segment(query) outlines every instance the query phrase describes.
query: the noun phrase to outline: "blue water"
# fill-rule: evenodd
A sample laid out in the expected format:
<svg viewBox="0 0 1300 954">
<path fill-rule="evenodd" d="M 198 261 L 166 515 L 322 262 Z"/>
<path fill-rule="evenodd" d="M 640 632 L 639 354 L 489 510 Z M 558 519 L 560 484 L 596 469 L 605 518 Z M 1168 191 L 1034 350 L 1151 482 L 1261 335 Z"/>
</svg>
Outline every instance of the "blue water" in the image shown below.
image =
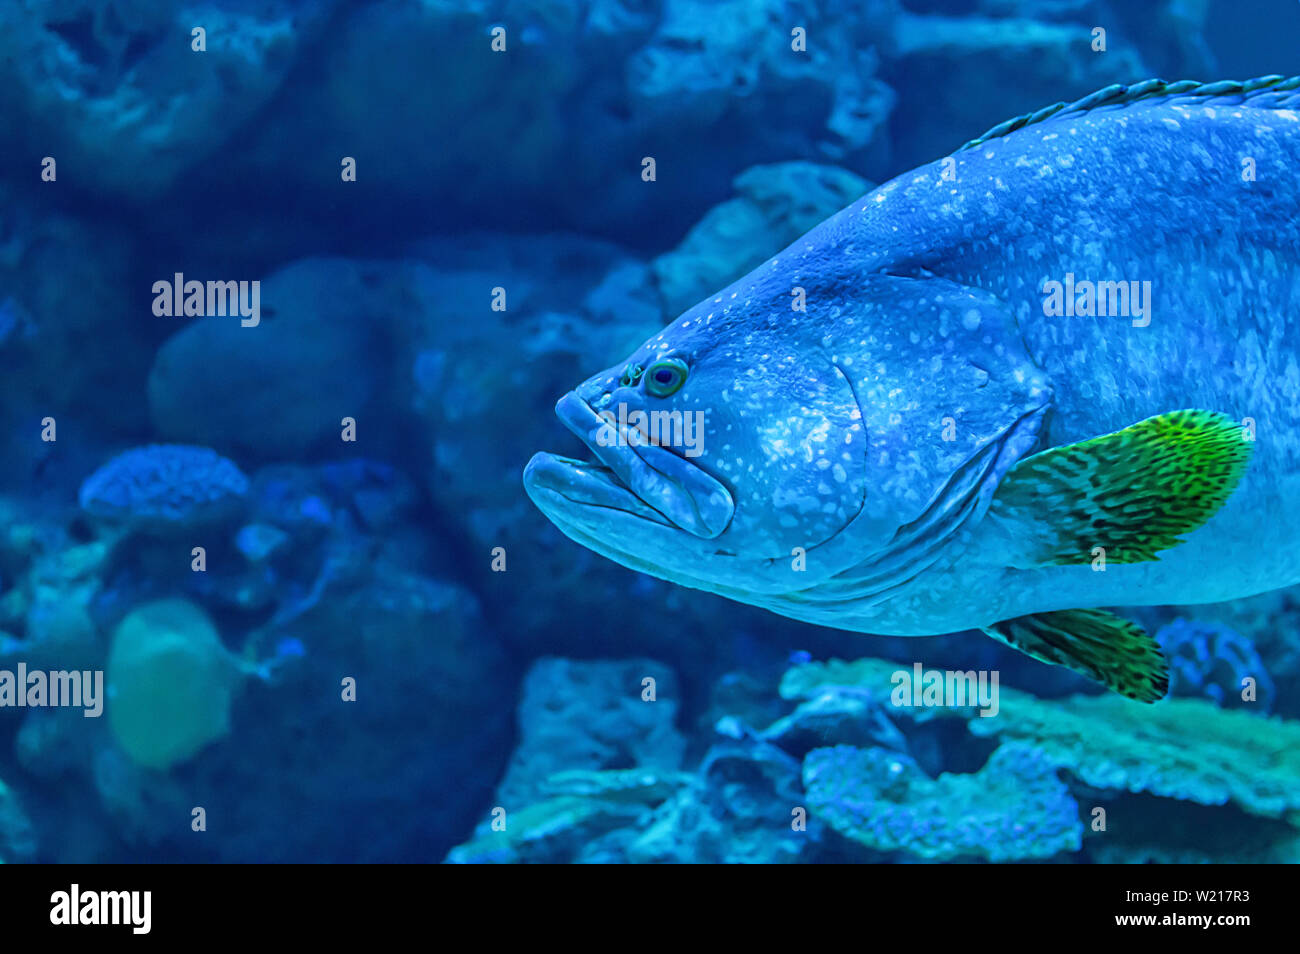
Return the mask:
<svg viewBox="0 0 1300 954">
<path fill-rule="evenodd" d="M 1171 700 L 1139 708 L 972 632 L 912 640 L 822 630 L 624 569 L 565 538 L 525 497 L 520 474 L 534 451 L 582 452 L 551 411 L 562 394 L 876 184 L 937 158 L 1003 120 L 1119 82 L 1300 74 L 1300 6 L 1289 1 L 845 0 L 807 9 L 778 0 L 525 0 L 472 5 L 218 0 L 201 21 L 169 4 L 129 0 L 110 4 L 37 3 L 0 9 L 0 121 L 0 639 L 0 862 L 320 861 L 791 862 L 1300 860 L 1300 764 L 1293 755 L 1300 732 L 1300 590 L 1222 604 L 1133 610 L 1171 659 Z M 926 668 L 1000 673 L 1001 711 L 900 709 L 889 700 L 888 672 Z M 63 672 L 100 703 L 18 705 L 3 679 L 23 671 Z"/>
</svg>

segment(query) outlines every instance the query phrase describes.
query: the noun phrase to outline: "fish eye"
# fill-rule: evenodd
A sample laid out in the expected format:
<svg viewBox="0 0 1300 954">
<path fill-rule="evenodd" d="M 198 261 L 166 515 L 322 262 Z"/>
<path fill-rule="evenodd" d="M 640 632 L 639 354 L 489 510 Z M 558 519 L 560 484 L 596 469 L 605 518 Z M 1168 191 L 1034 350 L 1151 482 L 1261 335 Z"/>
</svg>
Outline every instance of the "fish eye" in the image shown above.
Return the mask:
<svg viewBox="0 0 1300 954">
<path fill-rule="evenodd" d="M 647 371 L 645 377 L 647 393 L 657 397 L 667 397 L 678 391 L 685 382 L 688 372 L 686 363 L 678 359 L 667 359 L 654 363 Z"/>
</svg>

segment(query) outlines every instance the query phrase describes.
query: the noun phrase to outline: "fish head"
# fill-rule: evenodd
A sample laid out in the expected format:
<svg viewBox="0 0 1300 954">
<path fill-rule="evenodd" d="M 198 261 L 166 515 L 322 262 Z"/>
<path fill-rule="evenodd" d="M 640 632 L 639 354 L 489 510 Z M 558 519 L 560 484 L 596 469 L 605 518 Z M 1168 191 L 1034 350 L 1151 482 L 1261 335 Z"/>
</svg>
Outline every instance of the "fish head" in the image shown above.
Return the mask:
<svg viewBox="0 0 1300 954">
<path fill-rule="evenodd" d="M 792 311 L 789 279 L 751 276 L 690 310 L 622 361 L 586 380 L 557 402 L 557 416 L 588 446 L 593 462 L 537 453 L 525 471 L 524 484 L 532 500 L 566 535 L 618 563 L 668 580 L 738 598 L 804 589 L 884 552 L 943 490 L 972 446 L 941 447 L 943 407 L 962 419 L 1008 417 L 1005 405 L 983 414 L 1006 397 L 995 386 L 982 400 L 973 377 L 970 396 L 954 397 L 929 335 L 908 335 L 908 316 L 887 313 L 897 288 L 878 287 L 873 294 L 834 285 L 814 287 L 818 307 Z M 905 330 L 875 335 L 871 331 L 891 322 Z"/>
</svg>

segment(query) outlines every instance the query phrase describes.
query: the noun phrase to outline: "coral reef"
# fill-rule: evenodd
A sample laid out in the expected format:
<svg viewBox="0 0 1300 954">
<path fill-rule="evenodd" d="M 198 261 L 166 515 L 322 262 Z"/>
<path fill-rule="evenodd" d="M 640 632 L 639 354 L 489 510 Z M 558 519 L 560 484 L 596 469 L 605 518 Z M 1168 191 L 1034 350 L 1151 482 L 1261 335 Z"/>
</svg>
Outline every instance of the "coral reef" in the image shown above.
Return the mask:
<svg viewBox="0 0 1300 954">
<path fill-rule="evenodd" d="M 929 860 L 980 858 L 995 862 L 1046 858 L 1080 849 L 1082 830 L 1076 803 L 1055 773 L 1044 769 L 1040 752 L 1029 746 L 1005 745 L 999 748 L 979 772 L 968 774 L 945 773 L 931 780 L 911 757 L 879 748 L 860 749 L 842 746 L 812 750 L 803 761 L 803 777 L 810 809 L 843 835 L 877 851 L 902 851 Z"/>
<path fill-rule="evenodd" d="M 1046 700 L 1012 689 L 1000 688 L 998 715 L 982 718 L 973 707 L 910 708 L 890 703 L 891 675 L 901 667 L 881 659 L 800 664 L 789 669 L 781 683 L 782 696 L 796 701 L 838 696 L 864 700 L 898 723 L 901 733 L 893 753 L 906 755 L 920 744 L 936 722 L 962 721 L 970 735 L 997 743 L 990 765 L 1007 749 L 1034 751 L 1033 767 L 1043 778 L 1058 772 L 1081 805 L 1112 804 L 1116 812 L 1135 813 L 1134 798 L 1160 800 L 1166 824 L 1200 806 L 1224 806 L 1235 812 L 1237 831 L 1276 832 L 1300 825 L 1300 723 L 1221 709 L 1204 699 L 1169 699 L 1148 708 L 1113 695 Z M 1150 846 L 1150 828 L 1143 827 L 1105 838 L 1107 858 L 1143 850 L 1130 841 L 1135 830 Z M 1227 858 L 1243 857 L 1233 846 L 1223 845 Z M 827 730 L 831 736 L 846 729 L 832 725 Z M 1212 848 L 1200 850 L 1208 861 Z M 1294 844 L 1289 834 L 1280 843 Z M 958 744 L 970 747 L 969 736 Z"/>
</svg>

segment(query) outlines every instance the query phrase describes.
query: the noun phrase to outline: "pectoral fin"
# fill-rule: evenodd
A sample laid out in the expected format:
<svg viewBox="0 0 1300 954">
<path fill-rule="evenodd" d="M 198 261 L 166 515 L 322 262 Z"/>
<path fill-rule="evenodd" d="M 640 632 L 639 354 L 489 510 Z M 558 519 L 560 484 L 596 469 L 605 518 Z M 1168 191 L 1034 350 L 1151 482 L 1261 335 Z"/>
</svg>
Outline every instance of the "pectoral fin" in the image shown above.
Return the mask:
<svg viewBox="0 0 1300 954">
<path fill-rule="evenodd" d="M 990 516 L 1004 525 L 1014 544 L 1010 564 L 1024 568 L 1053 565 L 1087 564 L 1097 555 L 1094 548 L 1103 548 L 1106 562 L 1120 564 L 1157 560 L 1157 553 L 1184 542 L 1181 536 L 1203 525 L 1229 498 L 1247 468 L 1254 444 L 1245 438 L 1242 426 L 1224 414 L 1189 408 L 1154 416 L 1111 434 L 1047 450 L 1022 460 L 1004 477 L 992 502 Z"/>
<path fill-rule="evenodd" d="M 1043 662 L 1063 666 L 1088 677 L 1123 695 L 1141 702 L 1155 702 L 1164 696 L 1168 688 L 1168 666 L 1156 641 L 1137 625 L 1103 610 L 1084 609 L 1041 613 L 1000 622 L 983 630 L 990 636 Z"/>
</svg>

